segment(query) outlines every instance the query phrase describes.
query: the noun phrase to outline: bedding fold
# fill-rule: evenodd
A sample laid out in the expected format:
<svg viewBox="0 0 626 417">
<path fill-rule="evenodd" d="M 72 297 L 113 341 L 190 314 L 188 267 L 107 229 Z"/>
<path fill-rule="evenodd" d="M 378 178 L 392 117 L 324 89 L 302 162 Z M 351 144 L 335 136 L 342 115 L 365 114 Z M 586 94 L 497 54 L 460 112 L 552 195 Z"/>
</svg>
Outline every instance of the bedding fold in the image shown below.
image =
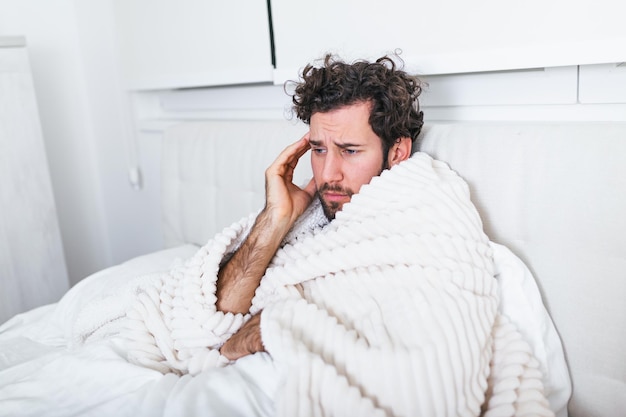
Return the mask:
<svg viewBox="0 0 626 417">
<path fill-rule="evenodd" d="M 253 314 L 261 314 L 262 341 L 277 367 L 283 371 L 285 382 L 277 399 L 280 416 L 361 415 L 402 416 L 421 415 L 497 416 L 530 414 L 552 416 L 542 390 L 541 373 L 528 345 L 498 311 L 499 298 L 494 273 L 493 252 L 465 182 L 445 164 L 421 153 L 373 178 L 327 226 L 319 205 L 313 204 L 292 231 L 272 261 L 255 294 L 249 314 L 226 314 L 215 309 L 217 273 L 224 258 L 241 244 L 255 220 L 254 214 L 226 228 L 186 262 L 127 290 L 132 300 L 123 314 L 109 321 L 126 341 L 129 361 L 163 372 L 195 375 L 210 368 L 229 365 L 218 349 Z M 100 317 L 90 323 L 76 321 L 77 339 L 86 342 L 108 332 L 107 317 Z"/>
</svg>

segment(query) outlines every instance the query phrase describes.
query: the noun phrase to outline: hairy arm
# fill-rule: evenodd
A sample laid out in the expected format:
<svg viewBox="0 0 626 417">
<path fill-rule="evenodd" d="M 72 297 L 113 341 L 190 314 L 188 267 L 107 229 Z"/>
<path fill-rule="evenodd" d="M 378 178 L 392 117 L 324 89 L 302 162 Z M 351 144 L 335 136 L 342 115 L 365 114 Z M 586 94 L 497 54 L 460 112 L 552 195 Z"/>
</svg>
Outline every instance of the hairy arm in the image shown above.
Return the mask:
<svg viewBox="0 0 626 417">
<path fill-rule="evenodd" d="M 217 307 L 220 311 L 236 313 L 247 313 L 251 306 L 251 301 L 265 271 L 286 233 L 281 226 L 274 225 L 267 211 L 262 211 L 257 218 L 247 238 L 227 263 L 223 265 L 218 274 L 217 289 Z"/>
<path fill-rule="evenodd" d="M 257 218 L 247 238 L 227 263 L 223 265 L 218 274 L 217 289 L 217 307 L 220 311 L 245 314 L 249 311 L 254 294 L 266 269 L 282 241 L 295 221 L 304 211 L 311 201 L 315 188 L 313 180 L 303 189 L 293 184 L 293 174 L 298 161 L 309 150 L 308 133 L 297 142 L 287 147 L 268 168 L 265 173 L 266 205 Z"/>
</svg>

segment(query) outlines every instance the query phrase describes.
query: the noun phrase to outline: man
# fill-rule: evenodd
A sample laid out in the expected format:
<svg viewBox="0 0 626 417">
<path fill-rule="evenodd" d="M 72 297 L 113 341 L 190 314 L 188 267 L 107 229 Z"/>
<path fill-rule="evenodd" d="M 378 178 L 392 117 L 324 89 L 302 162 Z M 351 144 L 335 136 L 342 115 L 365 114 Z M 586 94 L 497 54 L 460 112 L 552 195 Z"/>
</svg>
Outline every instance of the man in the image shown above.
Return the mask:
<svg viewBox="0 0 626 417">
<path fill-rule="evenodd" d="M 423 114 L 419 109 L 418 97 L 423 89 L 418 78 L 399 69 L 391 58 L 385 56 L 372 63 L 361 60 L 350 65 L 327 54 L 321 67 L 309 65 L 304 68 L 301 82 L 296 85 L 293 97 L 294 109 L 298 118 L 310 125 L 310 130 L 300 140 L 286 148 L 265 172 L 266 192 L 266 203 L 244 243 L 220 269 L 217 284 L 217 308 L 223 312 L 244 313 L 249 311 L 255 291 L 269 264 L 290 230 L 314 199 L 318 199 L 325 216 L 330 221 L 361 187 L 383 171 L 409 158 L 413 143 L 419 134 L 423 123 Z M 253 317 L 221 347 L 220 353 L 231 360 L 263 350 L 260 328 L 260 313 Z M 303 189 L 292 183 L 294 170 L 300 159 L 311 148 L 312 179 Z"/>
<path fill-rule="evenodd" d="M 422 87 L 416 79 L 395 68 L 392 59 L 346 64 L 327 57 L 322 68 L 305 67 L 302 83 L 295 89 L 294 102 L 298 117 L 311 126 L 304 138 L 286 148 L 266 171 L 266 204 L 259 216 L 249 216 L 229 226 L 188 259 L 166 271 L 129 280 L 104 297 L 86 304 L 75 292 L 61 311 L 71 311 L 73 340 L 88 346 L 83 350 L 50 351 L 52 356 L 30 381 L 32 388 L 47 388 L 29 406 L 35 413 L 60 413 L 52 405 L 106 415 L 130 399 L 112 383 L 111 375 L 137 394 L 133 408 L 146 414 L 189 415 L 194 408 L 211 415 L 345 416 L 404 415 L 553 415 L 543 393 L 539 363 L 519 332 L 498 309 L 500 291 L 494 279 L 494 251 L 471 201 L 467 184 L 445 164 L 421 152 L 408 159 L 423 121 L 416 102 Z M 109 393 L 110 400 L 99 399 L 86 407 L 85 394 L 56 402 L 66 387 L 53 384 L 64 371 L 81 384 L 79 392 Z M 314 177 L 303 189 L 292 183 L 294 168 L 309 148 Z M 149 384 L 142 383 L 144 368 L 191 377 L 157 378 L 149 371 Z M 81 372 L 84 362 L 95 358 L 103 372 Z M 3 390 L 3 398 L 17 398 L 13 387 Z M 24 386 L 23 371 L 9 378 Z M 126 367 L 122 357 L 141 367 Z M 58 357 L 76 360 L 74 368 Z M 249 355 L 266 349 L 272 355 Z M 241 357 L 235 366 L 222 366 Z M 76 301 L 84 307 L 70 307 Z"/>
</svg>

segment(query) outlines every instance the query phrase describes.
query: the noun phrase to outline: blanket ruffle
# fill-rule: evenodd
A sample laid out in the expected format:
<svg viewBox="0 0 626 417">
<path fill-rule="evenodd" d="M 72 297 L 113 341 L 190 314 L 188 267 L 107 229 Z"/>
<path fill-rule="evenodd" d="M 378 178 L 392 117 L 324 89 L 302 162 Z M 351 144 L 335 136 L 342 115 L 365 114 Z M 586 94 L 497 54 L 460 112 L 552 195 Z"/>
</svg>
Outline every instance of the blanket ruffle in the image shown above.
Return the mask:
<svg viewBox="0 0 626 417">
<path fill-rule="evenodd" d="M 136 295 L 136 302 L 127 314 L 126 327 L 123 335 L 127 340 L 127 352 L 129 361 L 166 373 L 171 372 L 180 374 L 188 372 L 194 374 L 210 367 L 224 366 L 229 361 L 218 353 L 218 349 L 228 337 L 238 330 L 249 315 L 226 313 L 216 310 L 216 288 L 217 276 L 221 262 L 225 255 L 235 250 L 254 222 L 252 215 L 227 228 L 204 246 L 182 266 L 173 269 L 156 281 L 149 287 L 140 289 Z"/>
<path fill-rule="evenodd" d="M 479 415 L 487 389 L 490 369 L 492 330 L 496 319 L 498 302 L 491 249 L 478 214 L 470 202 L 467 185 L 445 165 L 423 154 L 417 154 L 412 159 L 385 172 L 363 188 L 323 231 L 298 245 L 288 245 L 276 256 L 253 301 L 254 305 L 263 305 L 262 330 L 264 344 L 276 362 L 285 364 L 287 378 L 280 404 L 281 415 L 355 415 L 353 410 L 362 410 L 363 415 Z M 302 290 L 287 299 L 284 289 L 296 285 Z"/>
<path fill-rule="evenodd" d="M 303 218 L 308 219 L 294 231 L 274 257 L 254 296 L 249 314 L 225 314 L 215 309 L 217 273 L 225 255 L 237 249 L 253 225 L 254 215 L 225 229 L 184 264 L 136 291 L 136 301 L 128 313 L 123 335 L 128 341 L 128 360 L 165 372 L 194 373 L 227 363 L 217 349 L 253 314 L 260 312 L 263 343 L 278 367 L 284 371 L 286 381 L 277 405 L 280 416 L 355 415 L 407 416 L 416 415 L 521 415 L 529 410 L 536 415 L 551 415 L 541 389 L 541 375 L 527 345 L 507 342 L 520 335 L 498 315 L 498 299 L 491 248 L 476 209 L 470 201 L 468 185 L 445 164 L 418 152 L 412 158 L 386 171 L 363 187 L 324 229 L 317 210 L 310 209 Z"/>
<path fill-rule="evenodd" d="M 226 256 L 234 252 L 244 240 L 254 223 L 256 215 L 251 215 L 226 228 L 211 240 L 183 265 L 164 274 L 149 287 L 139 289 L 136 293 L 136 302 L 127 314 L 126 327 L 122 333 L 127 340 L 128 358 L 131 362 L 166 373 L 171 372 L 179 374 L 189 373 L 193 375 L 210 368 L 224 366 L 230 362 L 219 354 L 219 347 L 249 319 L 250 314 L 225 313 L 216 309 L 216 286 L 219 269 Z M 328 224 L 320 205 L 316 203 L 311 205 L 286 236 L 285 242 L 297 242 Z"/>
</svg>

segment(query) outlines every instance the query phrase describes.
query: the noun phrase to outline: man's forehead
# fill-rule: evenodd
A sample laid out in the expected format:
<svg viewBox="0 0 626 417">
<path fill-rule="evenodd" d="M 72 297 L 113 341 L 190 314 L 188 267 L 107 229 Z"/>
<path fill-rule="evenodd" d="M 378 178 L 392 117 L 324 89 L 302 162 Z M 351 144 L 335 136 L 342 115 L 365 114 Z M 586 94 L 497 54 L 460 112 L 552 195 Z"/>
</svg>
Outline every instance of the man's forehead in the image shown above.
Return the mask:
<svg viewBox="0 0 626 417">
<path fill-rule="evenodd" d="M 362 143 L 368 141 L 374 133 L 369 123 L 369 106 L 365 103 L 361 103 L 326 112 L 314 113 L 311 118 L 310 125 L 311 140 L 316 141 L 326 141 L 330 140 L 345 143 L 345 142 Z"/>
<path fill-rule="evenodd" d="M 314 111 L 311 116 L 311 123 L 314 119 L 325 118 L 336 118 L 345 115 L 359 116 L 368 121 L 373 107 L 373 102 L 371 101 L 359 101 L 349 104 L 340 106 L 324 111 Z"/>
</svg>

